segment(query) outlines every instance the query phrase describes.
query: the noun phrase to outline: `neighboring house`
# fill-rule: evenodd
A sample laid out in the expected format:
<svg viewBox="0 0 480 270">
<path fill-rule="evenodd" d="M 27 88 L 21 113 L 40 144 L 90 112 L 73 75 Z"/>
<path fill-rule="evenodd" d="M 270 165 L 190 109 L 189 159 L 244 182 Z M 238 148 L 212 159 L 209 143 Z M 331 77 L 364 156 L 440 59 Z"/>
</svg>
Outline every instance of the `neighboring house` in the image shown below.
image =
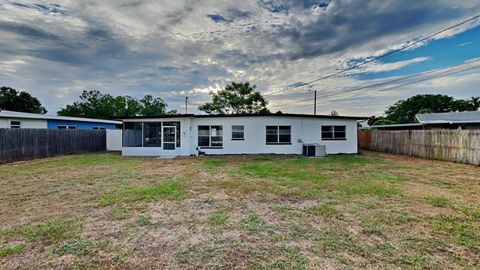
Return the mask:
<svg viewBox="0 0 480 270">
<path fill-rule="evenodd" d="M 121 121 L 117 121 L 98 119 L 81 118 L 75 117 L 53 116 L 41 114 L 18 112 L 2 110 L 0 113 L 0 128 L 13 128 L 56 129 L 115 129 L 122 125 Z"/>
<path fill-rule="evenodd" d="M 370 127 L 371 129 L 386 130 L 404 130 L 427 129 L 480 129 L 480 111 L 467 111 L 463 112 L 452 112 L 438 113 L 416 114 L 416 118 L 419 123 L 400 124 L 386 125 L 374 125 Z"/>
<path fill-rule="evenodd" d="M 336 116 L 319 116 L 296 114 L 262 114 L 240 115 L 198 115 L 187 114 L 183 115 L 149 116 L 123 117 L 123 141 L 122 154 L 126 156 L 184 156 L 195 155 L 199 153 L 212 154 L 302 154 L 304 144 L 325 145 L 327 154 L 347 153 L 352 154 L 357 153 L 357 121 L 366 118 L 362 117 Z"/>
</svg>

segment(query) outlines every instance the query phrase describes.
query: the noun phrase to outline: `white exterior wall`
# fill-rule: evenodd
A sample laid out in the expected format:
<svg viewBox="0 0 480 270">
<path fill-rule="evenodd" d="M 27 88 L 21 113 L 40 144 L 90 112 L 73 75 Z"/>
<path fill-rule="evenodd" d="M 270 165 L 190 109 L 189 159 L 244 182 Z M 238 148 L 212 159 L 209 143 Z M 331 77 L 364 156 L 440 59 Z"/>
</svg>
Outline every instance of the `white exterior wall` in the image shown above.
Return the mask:
<svg viewBox="0 0 480 270">
<path fill-rule="evenodd" d="M 106 132 L 106 145 L 107 151 L 121 151 L 122 149 L 122 130 L 117 129 L 113 130 L 107 129 Z"/>
<path fill-rule="evenodd" d="M 10 118 L 0 118 L 0 128 L 10 128 L 10 121 L 20 121 L 21 123 L 21 128 L 30 128 L 35 129 L 39 128 L 42 129 L 46 129 L 47 127 L 47 120 L 35 119 L 30 119 Z"/>
<path fill-rule="evenodd" d="M 325 118 L 265 116 L 247 117 L 246 117 L 178 118 L 156 119 L 146 119 L 124 120 L 127 121 L 138 122 L 181 121 L 181 147 L 173 151 L 164 150 L 160 147 L 122 147 L 122 154 L 128 156 L 175 156 L 180 155 L 185 156 L 197 154 L 198 138 L 198 126 L 205 125 L 219 125 L 223 126 L 223 148 L 217 149 L 212 148 L 208 149 L 199 149 L 207 154 L 302 154 L 303 143 L 318 143 L 322 145 L 326 145 L 327 154 L 350 153 L 357 153 L 357 122 L 353 119 L 343 119 Z M 276 125 L 291 126 L 291 144 L 285 145 L 266 145 L 266 125 Z M 321 140 L 321 125 L 346 125 L 346 140 Z M 244 140 L 231 140 L 232 125 L 244 125 Z"/>
<path fill-rule="evenodd" d="M 193 146 L 190 150 L 191 153 L 196 153 L 198 130 L 198 126 L 203 125 L 223 125 L 223 149 L 201 149 L 208 154 L 302 154 L 303 143 L 318 143 L 326 146 L 327 154 L 348 153 L 357 153 L 357 126 L 355 120 L 332 119 L 320 119 L 296 117 L 234 117 L 196 118 L 192 126 L 193 142 Z M 277 126 L 291 126 L 291 145 L 266 145 L 266 126 L 270 125 Z M 321 125 L 346 125 L 346 140 L 326 141 L 321 141 Z M 243 125 L 245 140 L 241 141 L 231 140 L 231 131 L 232 125 Z"/>
</svg>

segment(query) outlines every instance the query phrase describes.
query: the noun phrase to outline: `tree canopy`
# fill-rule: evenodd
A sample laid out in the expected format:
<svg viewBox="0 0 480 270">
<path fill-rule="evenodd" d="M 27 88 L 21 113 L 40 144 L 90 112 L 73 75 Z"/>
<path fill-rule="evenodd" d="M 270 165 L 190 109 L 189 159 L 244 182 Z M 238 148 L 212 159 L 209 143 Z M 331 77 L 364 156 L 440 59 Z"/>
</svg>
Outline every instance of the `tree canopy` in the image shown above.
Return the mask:
<svg viewBox="0 0 480 270">
<path fill-rule="evenodd" d="M 45 114 L 47 111 L 42 105 L 38 99 L 32 96 L 28 93 L 24 91 L 18 91 L 15 89 L 8 87 L 0 87 L 0 109 L 5 110 L 24 112 L 31 113 L 38 113 Z"/>
<path fill-rule="evenodd" d="M 416 122 L 415 115 L 419 113 L 433 113 L 446 112 L 469 111 L 475 111 L 479 109 L 480 105 L 480 97 L 473 97 L 469 99 L 455 99 L 450 96 L 437 94 L 437 95 L 426 94 L 428 95 L 416 95 L 405 100 L 400 100 L 386 110 L 384 117 L 371 117 L 369 120 L 369 124 L 374 124 L 378 125 L 383 124 L 394 124 L 411 123 Z"/>
<path fill-rule="evenodd" d="M 58 111 L 58 115 L 66 116 L 107 119 L 119 116 L 150 115 L 162 115 L 167 114 L 166 109 L 167 105 L 161 98 L 148 95 L 139 100 L 130 96 L 117 96 L 115 97 L 109 94 L 104 94 L 96 90 L 90 91 L 84 90 L 80 96 L 80 100 L 73 103 Z M 169 113 L 175 113 L 175 111 L 170 111 Z"/>
<path fill-rule="evenodd" d="M 255 91 L 257 85 L 253 85 L 248 82 L 239 82 L 241 83 L 232 82 L 223 89 L 215 93 L 211 91 L 212 101 L 199 106 L 198 109 L 209 114 L 247 114 L 270 113 L 269 109 L 267 108 L 268 102 L 259 92 Z"/>
</svg>

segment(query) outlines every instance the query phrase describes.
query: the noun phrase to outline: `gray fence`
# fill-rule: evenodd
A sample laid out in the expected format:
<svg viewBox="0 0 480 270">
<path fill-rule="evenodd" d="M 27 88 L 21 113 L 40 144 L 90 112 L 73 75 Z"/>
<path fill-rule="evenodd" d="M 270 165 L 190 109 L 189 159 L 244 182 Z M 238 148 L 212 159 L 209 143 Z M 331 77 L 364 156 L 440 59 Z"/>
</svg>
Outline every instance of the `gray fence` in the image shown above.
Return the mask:
<svg viewBox="0 0 480 270">
<path fill-rule="evenodd" d="M 359 131 L 358 136 L 359 148 L 361 149 L 400 154 L 414 156 L 431 159 L 435 159 L 480 165 L 480 130 L 444 130 L 412 130 L 390 131 Z"/>
<path fill-rule="evenodd" d="M 28 160 L 69 154 L 102 151 L 106 151 L 106 130 L 73 130 L 51 129 L 0 129 L 0 163 L 5 163 L 24 160 Z"/>
</svg>

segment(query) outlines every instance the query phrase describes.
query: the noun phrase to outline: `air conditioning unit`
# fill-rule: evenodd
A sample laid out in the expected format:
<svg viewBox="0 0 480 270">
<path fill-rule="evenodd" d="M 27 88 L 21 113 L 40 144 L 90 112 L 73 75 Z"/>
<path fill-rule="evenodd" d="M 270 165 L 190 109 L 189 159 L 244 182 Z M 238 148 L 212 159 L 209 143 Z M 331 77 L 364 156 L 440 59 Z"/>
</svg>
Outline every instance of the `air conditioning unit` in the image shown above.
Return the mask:
<svg viewBox="0 0 480 270">
<path fill-rule="evenodd" d="M 311 143 L 307 144 L 303 144 L 303 155 L 309 157 L 325 157 L 326 155 L 326 146 L 315 143 Z"/>
</svg>

